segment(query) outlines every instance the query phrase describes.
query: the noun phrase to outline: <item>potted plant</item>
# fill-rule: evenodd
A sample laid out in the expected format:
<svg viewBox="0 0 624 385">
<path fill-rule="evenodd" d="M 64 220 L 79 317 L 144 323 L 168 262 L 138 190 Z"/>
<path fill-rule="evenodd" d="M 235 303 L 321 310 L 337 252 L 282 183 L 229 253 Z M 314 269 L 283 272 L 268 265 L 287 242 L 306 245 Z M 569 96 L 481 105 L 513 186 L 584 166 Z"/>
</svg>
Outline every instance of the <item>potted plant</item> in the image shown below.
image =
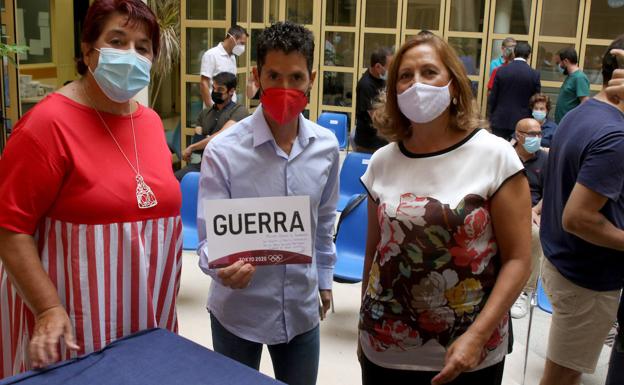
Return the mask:
<svg viewBox="0 0 624 385">
<path fill-rule="evenodd" d="M 175 65 L 179 62 L 180 54 L 180 0 L 148 0 L 147 3 L 156 15 L 160 28 L 160 47 L 159 54 L 152 67 L 152 75 L 154 82 L 150 90 L 150 104 L 153 106 L 160 92 L 163 80 L 170 74 Z"/>
</svg>

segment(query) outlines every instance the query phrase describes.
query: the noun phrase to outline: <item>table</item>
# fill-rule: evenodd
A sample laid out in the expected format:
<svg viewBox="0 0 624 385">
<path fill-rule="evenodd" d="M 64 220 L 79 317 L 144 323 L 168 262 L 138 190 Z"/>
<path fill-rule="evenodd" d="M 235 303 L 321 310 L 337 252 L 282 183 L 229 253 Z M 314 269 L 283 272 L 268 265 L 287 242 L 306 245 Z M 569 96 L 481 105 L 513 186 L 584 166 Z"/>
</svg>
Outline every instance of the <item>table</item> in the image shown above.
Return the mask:
<svg viewBox="0 0 624 385">
<path fill-rule="evenodd" d="M 29 385 L 75 385 L 79 384 L 100 385 L 229 385 L 270 385 L 283 384 L 246 366 L 203 347 L 191 341 L 163 329 L 149 329 L 117 341 L 97 352 L 72 360 L 56 364 L 43 370 L 31 371 L 12 377 L 0 381 L 0 385 L 12 384 Z"/>
</svg>

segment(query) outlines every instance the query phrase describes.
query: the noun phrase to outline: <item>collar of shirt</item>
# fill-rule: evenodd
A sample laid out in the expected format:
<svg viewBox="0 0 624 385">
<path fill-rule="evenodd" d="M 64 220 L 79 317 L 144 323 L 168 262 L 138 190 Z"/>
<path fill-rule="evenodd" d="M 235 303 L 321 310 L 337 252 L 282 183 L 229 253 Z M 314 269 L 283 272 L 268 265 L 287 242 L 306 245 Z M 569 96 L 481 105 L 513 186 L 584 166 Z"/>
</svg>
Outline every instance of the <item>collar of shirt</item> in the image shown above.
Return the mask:
<svg viewBox="0 0 624 385">
<path fill-rule="evenodd" d="M 257 147 L 272 140 L 275 145 L 276 149 L 278 148 L 272 133 L 264 116 L 261 104 L 253 114 L 251 120 L 250 125 L 254 127 L 253 134 L 253 146 Z M 300 113 L 298 117 L 299 121 L 299 126 L 297 142 L 299 142 L 301 149 L 306 147 L 312 138 L 317 138 L 312 128 L 308 126 L 308 122 Z M 293 146 L 293 150 L 291 153 L 291 157 L 298 155 L 295 151 L 295 146 Z"/>
<path fill-rule="evenodd" d="M 223 46 L 222 42 L 220 42 L 217 46 L 222 56 L 230 57 L 234 55 L 232 54 L 233 55 L 228 54 L 228 53 Z"/>
<path fill-rule="evenodd" d="M 522 61 L 526 63 L 528 63 L 526 59 L 522 58 L 514 58 L 514 61 Z"/>
<path fill-rule="evenodd" d="M 556 124 L 552 121 L 550 119 L 546 118 L 541 126 L 544 128 L 545 127 L 549 128 L 554 127 L 556 127 Z"/>
<path fill-rule="evenodd" d="M 236 104 L 234 101 L 230 100 L 230 102 L 221 109 L 218 109 L 216 104 L 212 104 L 214 105 L 211 107 L 211 109 L 216 111 L 219 112 L 225 111 L 232 107 Z"/>
</svg>

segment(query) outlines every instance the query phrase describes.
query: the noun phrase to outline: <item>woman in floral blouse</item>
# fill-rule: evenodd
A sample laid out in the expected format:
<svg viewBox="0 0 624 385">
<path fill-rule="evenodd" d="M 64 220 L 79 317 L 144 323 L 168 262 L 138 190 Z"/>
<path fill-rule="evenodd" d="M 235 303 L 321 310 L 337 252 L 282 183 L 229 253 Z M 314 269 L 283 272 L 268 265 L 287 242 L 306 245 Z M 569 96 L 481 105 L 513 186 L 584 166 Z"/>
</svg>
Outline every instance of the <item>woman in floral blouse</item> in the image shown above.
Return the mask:
<svg viewBox="0 0 624 385">
<path fill-rule="evenodd" d="M 374 154 L 362 180 L 369 193 L 368 232 L 359 331 L 363 384 L 407 383 L 500 384 L 508 340 L 508 311 L 530 274 L 530 194 L 522 165 L 510 144 L 485 130 L 472 95 L 470 82 L 458 57 L 445 41 L 432 34 L 421 34 L 401 47 L 390 68 L 386 101 L 376 109 L 374 116 L 375 126 L 392 142 Z"/>
</svg>

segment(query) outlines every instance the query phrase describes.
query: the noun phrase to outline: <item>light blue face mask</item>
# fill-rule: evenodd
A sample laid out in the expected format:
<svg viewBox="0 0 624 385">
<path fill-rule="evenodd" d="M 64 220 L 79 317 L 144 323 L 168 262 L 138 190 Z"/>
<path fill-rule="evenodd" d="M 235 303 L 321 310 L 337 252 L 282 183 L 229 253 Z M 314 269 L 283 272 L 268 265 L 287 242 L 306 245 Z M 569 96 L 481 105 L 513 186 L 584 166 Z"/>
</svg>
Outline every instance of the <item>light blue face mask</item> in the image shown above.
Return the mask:
<svg viewBox="0 0 624 385">
<path fill-rule="evenodd" d="M 541 142 L 541 138 L 539 137 L 526 137 L 523 146 L 526 151 L 530 153 L 534 153 L 538 151 L 540 148 Z"/>
<path fill-rule="evenodd" d="M 100 52 L 97 68 L 92 73 L 100 89 L 106 94 L 108 98 L 116 102 L 121 103 L 128 101 L 149 84 L 150 80 L 150 70 L 152 64 L 150 60 L 142 56 L 132 49 L 128 50 L 122 50 L 111 48 L 96 49 Z"/>
<path fill-rule="evenodd" d="M 532 113 L 533 118 L 541 122 L 546 118 L 547 113 L 544 111 L 533 110 Z"/>
</svg>

